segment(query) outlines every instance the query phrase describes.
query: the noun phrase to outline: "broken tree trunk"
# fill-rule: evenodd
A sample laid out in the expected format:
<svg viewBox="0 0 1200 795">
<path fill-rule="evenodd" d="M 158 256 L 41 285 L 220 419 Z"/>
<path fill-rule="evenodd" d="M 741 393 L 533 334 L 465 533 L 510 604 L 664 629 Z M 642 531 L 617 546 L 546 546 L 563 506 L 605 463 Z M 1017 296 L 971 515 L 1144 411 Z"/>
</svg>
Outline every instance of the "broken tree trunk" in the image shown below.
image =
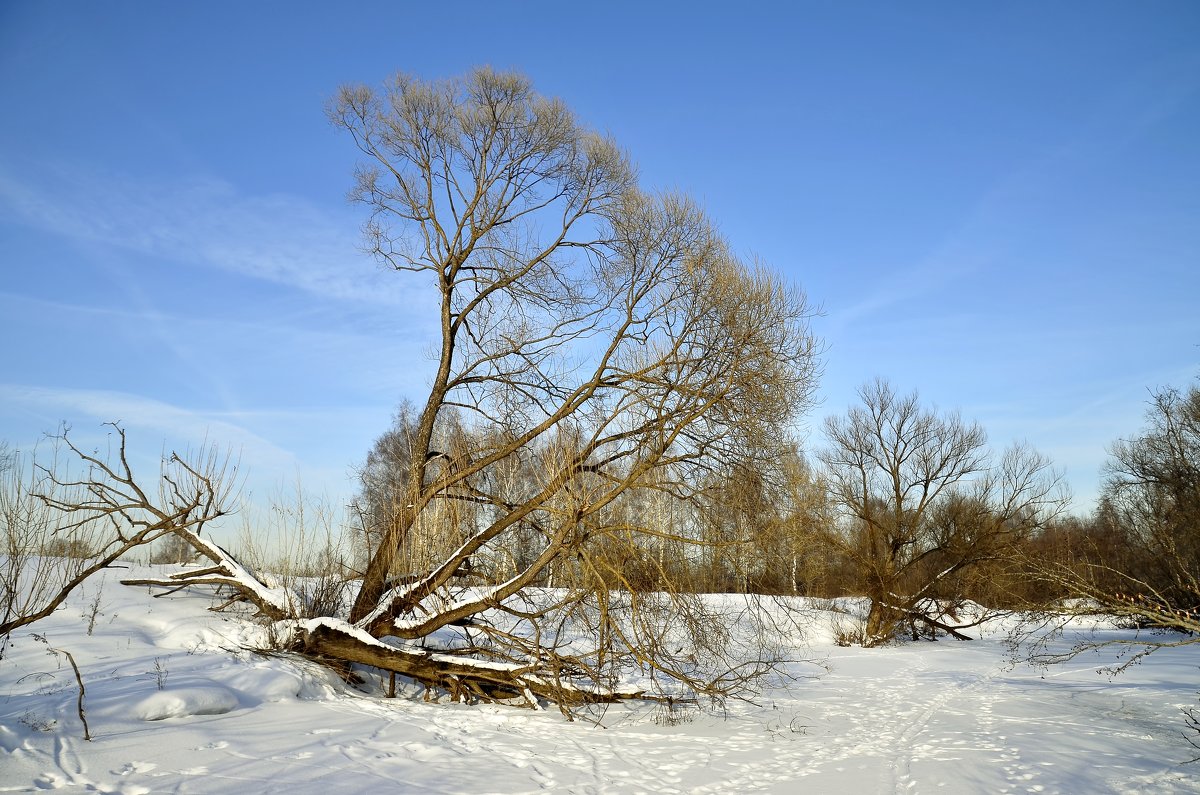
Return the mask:
<svg viewBox="0 0 1200 795">
<path fill-rule="evenodd" d="M 124 585 L 142 585 L 175 589 L 193 585 L 228 586 L 235 591 L 234 601 L 245 601 L 251 603 L 267 618 L 274 621 L 297 617 L 297 607 L 293 596 L 287 592 L 269 587 L 221 546 L 202 537 L 188 527 L 175 527 L 172 532 L 182 537 L 195 549 L 214 565 L 200 569 L 185 569 L 160 578 L 121 580 Z"/>
</svg>

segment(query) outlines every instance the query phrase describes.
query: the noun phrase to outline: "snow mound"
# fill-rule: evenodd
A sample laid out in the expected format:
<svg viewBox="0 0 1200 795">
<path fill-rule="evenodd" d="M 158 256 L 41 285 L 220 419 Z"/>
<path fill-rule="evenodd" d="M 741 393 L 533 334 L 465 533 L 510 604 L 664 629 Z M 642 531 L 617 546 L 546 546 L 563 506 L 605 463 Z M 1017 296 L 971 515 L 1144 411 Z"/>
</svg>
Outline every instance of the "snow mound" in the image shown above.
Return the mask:
<svg viewBox="0 0 1200 795">
<path fill-rule="evenodd" d="M 295 673 L 270 666 L 260 666 L 255 668 L 232 671 L 224 678 L 227 684 L 248 699 L 256 698 L 264 702 L 279 702 L 298 698 L 307 692 L 305 682 Z"/>
<path fill-rule="evenodd" d="M 212 715 L 228 713 L 238 708 L 240 704 L 238 697 L 233 691 L 219 685 L 213 684 L 160 691 L 138 703 L 134 709 L 135 717 L 145 721 L 155 721 L 173 717 L 185 717 L 199 715 Z"/>
</svg>

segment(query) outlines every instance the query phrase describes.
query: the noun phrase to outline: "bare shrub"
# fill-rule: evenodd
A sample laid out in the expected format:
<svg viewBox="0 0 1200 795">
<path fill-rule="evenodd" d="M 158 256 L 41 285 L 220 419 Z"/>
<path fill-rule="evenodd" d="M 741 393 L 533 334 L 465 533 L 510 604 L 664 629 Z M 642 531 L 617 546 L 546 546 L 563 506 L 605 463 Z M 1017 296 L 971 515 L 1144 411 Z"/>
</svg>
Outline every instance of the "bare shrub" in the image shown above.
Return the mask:
<svg viewBox="0 0 1200 795">
<path fill-rule="evenodd" d="M 298 481 L 288 493 L 280 492 L 273 496 L 264 515 L 244 516 L 239 541 L 239 557 L 261 576 L 270 578 L 273 584 L 292 596 L 293 607 L 289 617 L 309 618 L 344 615 L 352 574 L 348 562 L 347 542 L 341 530 L 340 516 L 324 501 L 310 497 Z"/>
<path fill-rule="evenodd" d="M 55 508 L 55 503 L 81 498 L 81 488 L 68 482 L 57 482 L 46 474 L 66 464 L 60 459 L 61 445 L 50 440 L 29 454 L 7 451 L 0 459 L 0 572 L 0 653 L 10 631 L 45 613 L 48 605 L 62 603 L 58 597 L 69 584 L 81 579 L 93 566 L 92 558 L 101 546 L 102 528 L 92 524 L 77 524 L 67 515 Z"/>
<path fill-rule="evenodd" d="M 868 638 L 864 624 L 860 619 L 840 617 L 834 620 L 833 631 L 834 641 L 837 646 L 845 647 L 866 645 Z"/>
</svg>

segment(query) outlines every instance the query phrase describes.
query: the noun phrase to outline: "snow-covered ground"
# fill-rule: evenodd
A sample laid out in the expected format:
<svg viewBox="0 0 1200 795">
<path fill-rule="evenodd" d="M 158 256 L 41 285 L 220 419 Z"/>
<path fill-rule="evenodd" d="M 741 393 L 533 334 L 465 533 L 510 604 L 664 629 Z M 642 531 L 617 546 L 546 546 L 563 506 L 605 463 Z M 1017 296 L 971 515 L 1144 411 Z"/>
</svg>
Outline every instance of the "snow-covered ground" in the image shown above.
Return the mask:
<svg viewBox="0 0 1200 795">
<path fill-rule="evenodd" d="M 832 644 L 833 613 L 817 612 L 797 655 L 824 664 L 797 663 L 799 678 L 748 703 L 730 702 L 723 713 L 683 713 L 681 721 L 665 720 L 661 707 L 623 704 L 570 723 L 554 710 L 536 712 L 510 707 L 426 703 L 416 697 L 388 700 L 351 691 L 311 664 L 245 651 L 259 630 L 206 610 L 212 599 L 196 593 L 152 599 L 145 588 L 119 586 L 117 571 L 88 584 L 52 617 L 16 634 L 0 665 L 0 791 L 61 790 L 114 793 L 334 793 L 387 792 L 460 793 L 894 793 L 1107 793 L 1200 792 L 1200 765 L 1181 764 L 1195 754 L 1182 735 L 1181 707 L 1195 706 L 1199 685 L 1197 647 L 1161 651 L 1114 679 L 1099 671 L 1115 659 L 1111 651 L 1045 670 L 1010 663 L 1000 626 L 980 640 L 909 643 L 881 649 L 842 648 Z M 83 674 L 92 742 L 83 741 L 74 676 L 65 658 L 48 653 L 46 644 L 72 652 Z"/>
</svg>

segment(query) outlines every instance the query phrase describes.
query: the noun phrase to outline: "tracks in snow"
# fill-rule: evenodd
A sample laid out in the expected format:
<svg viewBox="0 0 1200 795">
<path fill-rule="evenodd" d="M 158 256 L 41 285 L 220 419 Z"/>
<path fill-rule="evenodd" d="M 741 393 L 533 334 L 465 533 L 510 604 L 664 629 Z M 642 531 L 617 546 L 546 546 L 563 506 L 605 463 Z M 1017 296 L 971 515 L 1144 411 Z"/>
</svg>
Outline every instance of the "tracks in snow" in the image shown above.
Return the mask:
<svg viewBox="0 0 1200 795">
<path fill-rule="evenodd" d="M 754 706 L 731 704 L 729 720 L 704 714 L 675 728 L 654 726 L 647 711 L 631 706 L 608 713 L 605 730 L 510 708 L 439 706 L 348 698 L 266 705 L 220 716 L 188 718 L 169 727 L 147 726 L 126 736 L 103 737 L 103 751 L 68 734 L 21 736 L 0 726 L 0 769 L 10 760 L 28 771 L 21 787 L 143 795 L 148 792 L 206 793 L 250 788 L 260 792 L 349 793 L 376 786 L 430 794 L 478 791 L 484 779 L 487 791 L 523 795 L 551 792 L 602 795 L 633 793 L 789 793 L 805 791 L 1033 793 L 1088 791 L 1163 792 L 1197 791 L 1171 769 L 1129 766 L 1155 727 L 1132 691 L 1128 702 L 1104 680 L 1046 681 L 1029 672 L 1008 673 L 994 648 L 964 644 L 923 644 L 884 649 L 840 651 L 829 675 L 774 692 L 775 702 Z M 195 738 L 158 756 L 145 744 L 160 731 L 181 732 Z"/>
</svg>

